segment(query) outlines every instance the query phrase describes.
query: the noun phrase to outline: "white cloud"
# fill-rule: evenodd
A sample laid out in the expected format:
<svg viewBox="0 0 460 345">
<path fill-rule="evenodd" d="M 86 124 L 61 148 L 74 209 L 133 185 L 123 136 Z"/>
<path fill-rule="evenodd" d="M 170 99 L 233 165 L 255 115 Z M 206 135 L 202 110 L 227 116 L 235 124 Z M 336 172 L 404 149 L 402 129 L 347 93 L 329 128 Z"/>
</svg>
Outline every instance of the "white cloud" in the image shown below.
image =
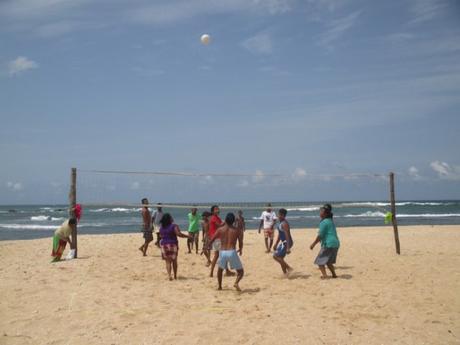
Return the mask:
<svg viewBox="0 0 460 345">
<path fill-rule="evenodd" d="M 130 187 L 132 190 L 138 190 L 140 187 L 140 183 L 136 181 L 132 183 Z"/>
<path fill-rule="evenodd" d="M 324 46 L 330 46 L 332 42 L 333 42 L 340 38 L 343 34 L 354 26 L 357 20 L 361 13 L 361 11 L 356 11 L 345 17 L 344 17 L 330 21 L 327 25 L 328 29 L 319 36 L 319 43 Z"/>
<path fill-rule="evenodd" d="M 11 76 L 14 75 L 22 73 L 30 69 L 38 68 L 39 65 L 34 61 L 30 60 L 27 57 L 19 56 L 14 60 L 10 61 L 8 65 L 8 71 Z"/>
<path fill-rule="evenodd" d="M 81 27 L 81 23 L 76 21 L 65 20 L 52 23 L 48 23 L 40 26 L 36 29 L 36 33 L 40 36 L 45 37 L 54 37 L 66 34 L 75 30 Z"/>
<path fill-rule="evenodd" d="M 265 174 L 260 170 L 256 170 L 255 174 L 252 178 L 252 179 L 254 183 L 258 183 L 263 181 L 265 177 Z"/>
<path fill-rule="evenodd" d="M 23 184 L 19 182 L 13 182 L 9 181 L 8 183 L 7 181 L 7 188 L 13 191 L 20 191 L 24 189 Z"/>
<path fill-rule="evenodd" d="M 273 47 L 271 37 L 266 33 L 260 33 L 256 35 L 247 39 L 241 43 L 242 46 L 252 53 L 258 55 L 258 54 L 265 55 L 271 54 L 273 51 Z"/>
<path fill-rule="evenodd" d="M 299 180 L 305 178 L 307 175 L 307 171 L 301 168 L 296 168 L 292 176 L 293 176 L 294 179 Z"/>
<path fill-rule="evenodd" d="M 208 176 L 201 177 L 199 180 L 199 183 L 203 185 L 213 184 L 214 183 L 214 179 L 213 177 L 208 175 Z"/>
<path fill-rule="evenodd" d="M 291 2 L 293 1 L 283 0 L 253 0 L 254 4 L 256 5 L 265 7 L 268 11 L 269 13 L 273 15 L 278 14 L 285 13 L 291 10 Z"/>
<path fill-rule="evenodd" d="M 397 32 L 399 33 L 388 34 L 390 35 L 386 36 L 386 40 L 392 43 L 398 44 L 399 43 L 408 43 L 406 42 L 415 38 L 415 35 L 411 33 L 401 32 Z"/>
<path fill-rule="evenodd" d="M 428 21 L 444 13 L 444 11 L 447 6 L 446 1 L 442 0 L 411 0 L 412 5 L 410 9 L 413 17 L 409 24 L 415 24 L 423 22 Z"/>
<path fill-rule="evenodd" d="M 439 178 L 453 180 L 460 180 L 460 166 L 450 166 L 448 163 L 439 161 L 434 161 L 430 163 L 431 168 L 438 174 Z"/>
<path fill-rule="evenodd" d="M 172 24 L 181 21 L 187 20 L 191 18 L 206 15 L 211 15 L 242 12 L 247 12 L 260 15 L 261 14 L 277 15 L 287 12 L 291 9 L 290 0 L 212 0 L 184 1 L 171 1 L 146 5 L 147 6 L 138 7 L 129 12 L 129 17 L 132 21 L 146 24 L 163 25 Z"/>
<path fill-rule="evenodd" d="M 0 5 L 0 13 L 4 16 L 16 19 L 34 18 L 41 17 L 46 17 L 59 14 L 67 10 L 81 5 L 88 2 L 90 0 L 15 0 L 13 1 L 3 1 Z"/>
<path fill-rule="evenodd" d="M 408 170 L 408 172 L 409 176 L 416 180 L 422 179 L 419 173 L 419 171 L 415 166 L 411 166 Z"/>
</svg>

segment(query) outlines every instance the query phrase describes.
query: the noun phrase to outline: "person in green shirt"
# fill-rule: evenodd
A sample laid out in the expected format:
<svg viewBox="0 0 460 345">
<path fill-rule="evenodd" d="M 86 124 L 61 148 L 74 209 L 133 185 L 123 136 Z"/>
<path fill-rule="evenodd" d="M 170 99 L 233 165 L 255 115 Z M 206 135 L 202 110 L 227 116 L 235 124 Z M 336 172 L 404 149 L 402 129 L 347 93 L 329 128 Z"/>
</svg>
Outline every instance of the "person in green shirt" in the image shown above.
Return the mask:
<svg viewBox="0 0 460 345">
<path fill-rule="evenodd" d="M 193 207 L 188 215 L 188 220 L 189 224 L 188 231 L 190 236 L 188 240 L 187 241 L 188 253 L 191 253 L 191 249 L 192 251 L 194 244 L 195 246 L 196 254 L 198 254 L 199 233 L 200 227 L 200 217 L 197 211 L 197 207 Z"/>
<path fill-rule="evenodd" d="M 314 263 L 318 265 L 322 274 L 321 279 L 327 279 L 328 277 L 325 266 L 332 272 L 332 278 L 337 278 L 335 271 L 334 265 L 336 262 L 337 255 L 340 244 L 333 219 L 332 206 L 329 204 L 325 204 L 320 209 L 320 216 L 321 220 L 317 237 L 311 245 L 309 249 L 313 250 L 317 243 L 321 242 L 321 249 Z"/>
</svg>

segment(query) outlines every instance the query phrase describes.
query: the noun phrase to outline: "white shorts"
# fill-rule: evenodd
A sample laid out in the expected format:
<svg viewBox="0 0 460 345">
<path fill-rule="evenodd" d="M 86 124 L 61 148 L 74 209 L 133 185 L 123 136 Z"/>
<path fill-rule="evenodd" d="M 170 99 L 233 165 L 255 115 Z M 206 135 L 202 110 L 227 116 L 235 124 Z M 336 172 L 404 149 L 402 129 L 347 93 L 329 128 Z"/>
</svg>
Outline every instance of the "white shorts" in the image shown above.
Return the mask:
<svg viewBox="0 0 460 345">
<path fill-rule="evenodd" d="M 212 246 L 212 250 L 215 251 L 220 251 L 221 249 L 221 240 L 219 239 L 217 239 L 213 242 Z"/>
</svg>

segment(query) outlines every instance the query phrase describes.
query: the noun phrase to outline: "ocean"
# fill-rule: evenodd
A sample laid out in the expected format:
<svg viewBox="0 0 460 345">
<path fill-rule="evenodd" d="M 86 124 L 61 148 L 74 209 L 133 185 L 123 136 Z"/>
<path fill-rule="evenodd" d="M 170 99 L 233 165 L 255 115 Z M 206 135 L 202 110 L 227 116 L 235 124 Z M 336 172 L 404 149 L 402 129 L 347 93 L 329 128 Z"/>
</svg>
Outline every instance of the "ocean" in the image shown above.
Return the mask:
<svg viewBox="0 0 460 345">
<path fill-rule="evenodd" d="M 14 206 L 0 206 L 0 240 L 19 240 L 51 237 L 54 231 L 68 216 L 67 205 L 16 205 Z M 83 215 L 78 228 L 79 234 L 97 234 L 130 233 L 140 232 L 141 226 L 140 208 L 108 205 L 88 206 L 83 205 Z M 460 200 L 438 200 L 436 201 L 404 201 L 395 203 L 398 225 L 460 225 Z M 332 202 L 335 224 L 339 228 L 362 226 L 384 226 L 384 216 L 390 209 L 389 203 L 384 201 L 355 201 L 351 202 Z M 290 203 L 273 203 L 274 210 L 284 205 L 288 210 L 288 219 L 292 228 L 317 228 L 319 221 L 319 202 L 292 202 Z M 260 214 L 265 208 L 263 203 L 235 203 L 229 204 L 221 203 L 221 213 L 222 219 L 227 212 L 233 212 L 242 207 L 248 230 L 258 228 Z M 164 208 L 164 212 L 171 212 L 175 221 L 182 230 L 186 230 L 188 209 L 174 208 Z M 196 204 L 200 213 L 207 209 L 204 205 Z"/>
</svg>

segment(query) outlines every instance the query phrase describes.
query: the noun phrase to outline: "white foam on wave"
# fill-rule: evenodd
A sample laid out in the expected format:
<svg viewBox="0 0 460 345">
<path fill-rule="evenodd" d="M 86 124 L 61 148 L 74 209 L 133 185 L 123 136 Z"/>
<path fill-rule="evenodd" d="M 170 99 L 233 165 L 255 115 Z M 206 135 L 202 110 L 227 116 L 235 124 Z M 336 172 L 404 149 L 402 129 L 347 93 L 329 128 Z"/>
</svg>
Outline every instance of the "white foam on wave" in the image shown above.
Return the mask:
<svg viewBox="0 0 460 345">
<path fill-rule="evenodd" d="M 386 202 L 351 202 L 349 203 L 344 203 L 340 204 L 341 206 L 346 207 L 382 207 L 390 205 L 390 203 Z"/>
<path fill-rule="evenodd" d="M 108 208 L 99 208 L 101 209 L 89 210 L 89 212 L 97 213 L 104 212 L 105 212 L 109 210 Z"/>
<path fill-rule="evenodd" d="M 397 218 L 437 218 L 456 217 L 460 217 L 460 214 L 456 213 L 448 213 L 444 214 L 396 214 Z M 364 213 L 358 214 L 349 214 L 341 216 L 335 216 L 338 218 L 377 218 L 385 217 L 385 214 L 382 212 L 373 212 L 369 211 Z"/>
<path fill-rule="evenodd" d="M 117 224 L 101 223 L 81 223 L 83 224 L 78 224 L 78 227 L 100 227 L 113 226 Z"/>
<path fill-rule="evenodd" d="M 445 214 L 397 214 L 397 218 L 437 218 L 456 217 L 460 217 L 460 214 L 456 213 L 449 213 Z"/>
<path fill-rule="evenodd" d="M 141 208 L 125 208 L 118 207 L 114 208 L 102 208 L 88 211 L 91 212 L 95 213 L 108 212 L 122 212 L 126 213 L 133 212 L 137 212 L 141 211 Z"/>
<path fill-rule="evenodd" d="M 0 228 L 10 229 L 21 230 L 54 230 L 56 229 L 56 225 L 46 225 L 28 224 L 0 224 Z"/>
<path fill-rule="evenodd" d="M 367 212 L 359 214 L 349 214 L 341 216 L 336 216 L 338 217 L 351 218 L 366 218 L 381 217 L 385 217 L 385 214 L 381 212 L 375 212 L 367 211 Z"/>
<path fill-rule="evenodd" d="M 114 208 L 110 210 L 112 211 L 110 212 L 138 212 L 142 210 L 141 208 L 129 208 L 131 209 L 125 208 Z"/>
<path fill-rule="evenodd" d="M 32 216 L 30 219 L 33 221 L 44 221 L 51 220 L 51 217 L 49 216 L 44 215 L 40 215 L 38 216 Z"/>
<path fill-rule="evenodd" d="M 405 201 L 403 202 L 396 202 L 395 205 L 398 206 L 412 206 L 410 205 L 417 206 L 442 206 L 451 205 L 454 203 L 450 202 L 425 202 L 409 201 Z M 344 207 L 350 206 L 351 207 L 381 207 L 390 206 L 390 202 L 351 202 L 349 203 L 345 203 L 339 204 Z"/>
<path fill-rule="evenodd" d="M 319 209 L 319 207 L 305 207 L 303 208 L 288 208 L 287 211 L 303 211 L 307 212 L 312 211 L 318 211 Z"/>
<path fill-rule="evenodd" d="M 23 230 L 55 230 L 57 229 L 59 225 L 54 224 L 48 224 L 44 225 L 40 224 L 0 224 L 0 228 L 8 229 Z M 79 224 L 78 227 L 108 227 L 113 226 L 116 224 L 102 223 L 82 223 L 84 224 Z"/>
</svg>

